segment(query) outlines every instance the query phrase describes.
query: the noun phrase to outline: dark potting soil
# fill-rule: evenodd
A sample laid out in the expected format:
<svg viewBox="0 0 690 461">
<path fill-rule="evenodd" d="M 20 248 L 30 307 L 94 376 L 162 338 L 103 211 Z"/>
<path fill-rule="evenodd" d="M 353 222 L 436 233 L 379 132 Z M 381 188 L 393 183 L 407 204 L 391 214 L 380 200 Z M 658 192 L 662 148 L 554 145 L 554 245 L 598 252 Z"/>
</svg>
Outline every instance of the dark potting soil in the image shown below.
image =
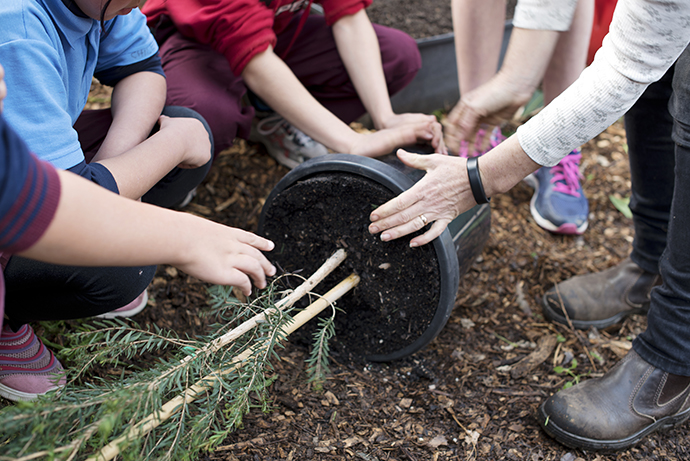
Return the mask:
<svg viewBox="0 0 690 461">
<path fill-rule="evenodd" d="M 404 31 L 415 39 L 431 37 L 453 32 L 450 0 L 375 0 L 367 9 L 367 15 L 373 23 L 395 28 Z M 515 8 L 516 0 L 507 0 L 506 5 L 506 14 L 505 19 L 512 19 Z"/>
<path fill-rule="evenodd" d="M 401 239 L 391 242 L 382 242 L 379 237 L 368 232 L 369 215 L 373 209 L 394 197 L 393 193 L 383 186 L 363 177 L 345 173 L 330 172 L 317 175 L 294 184 L 276 196 L 265 211 L 263 234 L 277 245 L 268 257 L 283 271 L 308 277 L 339 248 L 345 249 L 348 258 L 316 288 L 321 295 L 354 271 L 362 279 L 357 287 L 338 301 L 336 306 L 343 311 L 336 314 L 336 335 L 331 345 L 333 352 L 362 358 L 372 355 L 388 355 L 409 346 L 427 330 L 437 309 L 440 296 L 439 264 L 432 244 L 413 249 L 408 246 L 409 239 Z M 289 281 L 293 288 L 302 282 L 294 277 Z M 308 328 L 303 333 L 308 339 L 310 332 Z"/>
</svg>

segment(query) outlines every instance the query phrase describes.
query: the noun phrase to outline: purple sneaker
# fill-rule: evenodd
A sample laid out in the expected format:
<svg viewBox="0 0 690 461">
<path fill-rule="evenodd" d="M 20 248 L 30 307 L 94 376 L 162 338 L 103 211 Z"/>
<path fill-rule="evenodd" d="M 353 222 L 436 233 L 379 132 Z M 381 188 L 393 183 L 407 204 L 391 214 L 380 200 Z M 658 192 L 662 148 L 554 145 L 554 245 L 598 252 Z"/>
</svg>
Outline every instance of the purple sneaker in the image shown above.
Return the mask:
<svg viewBox="0 0 690 461">
<path fill-rule="evenodd" d="M 487 133 L 485 129 L 479 129 L 476 134 L 475 138 L 475 142 L 470 151 L 470 142 L 462 140 L 458 154 L 459 157 L 467 158 L 472 157 L 478 157 L 482 155 L 497 146 L 506 139 L 502 134 L 501 129 L 497 126 L 490 132 L 488 143 L 485 149 L 483 150 L 484 139 Z"/>
<path fill-rule="evenodd" d="M 30 326 L 24 325 L 15 333 L 8 326 L 4 326 L 0 334 L 0 396 L 13 401 L 26 400 L 33 400 L 39 396 L 64 386 L 66 381 L 63 367 L 50 350 L 46 348 Z"/>
<path fill-rule="evenodd" d="M 559 234 L 580 235 L 588 228 L 588 203 L 580 183 L 581 174 L 579 170 L 581 155 L 580 149 L 576 149 L 560 161 L 555 167 L 543 167 L 525 178 L 525 180 L 535 191 L 530 203 L 530 211 L 537 224 L 548 231 Z"/>
</svg>

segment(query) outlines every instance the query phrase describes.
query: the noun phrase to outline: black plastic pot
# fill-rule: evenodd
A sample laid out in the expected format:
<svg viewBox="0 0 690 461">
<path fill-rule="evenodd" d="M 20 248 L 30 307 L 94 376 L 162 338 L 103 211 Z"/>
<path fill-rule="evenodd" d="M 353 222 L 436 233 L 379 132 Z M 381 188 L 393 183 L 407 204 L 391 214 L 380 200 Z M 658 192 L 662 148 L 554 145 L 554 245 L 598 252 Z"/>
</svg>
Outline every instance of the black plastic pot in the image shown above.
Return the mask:
<svg viewBox="0 0 690 461">
<path fill-rule="evenodd" d="M 399 359 L 418 351 L 435 338 L 446 324 L 453 308 L 460 277 L 465 274 L 474 260 L 479 256 L 488 237 L 490 226 L 490 209 L 488 205 L 477 206 L 457 217 L 439 237 L 432 243 L 439 266 L 437 273 L 440 280 L 440 289 L 437 306 L 430 306 L 431 317 L 426 327 L 399 349 L 383 351 L 369 350 L 365 354 L 366 359 L 373 361 L 389 361 Z M 282 234 L 283 226 L 278 233 L 274 225 L 266 220 L 280 210 L 272 209 L 278 198 L 283 197 L 302 182 L 317 180 L 322 176 L 341 173 L 352 176 L 365 178 L 383 187 L 396 195 L 408 189 L 423 176 L 425 172 L 407 167 L 392 154 L 378 160 L 346 154 L 334 154 L 311 160 L 300 165 L 285 176 L 270 193 L 263 207 L 259 223 L 259 233 L 265 235 L 266 228 L 274 227 L 272 235 Z M 270 258 L 279 257 L 280 250 L 276 248 Z M 358 224 L 366 228 L 368 222 Z M 343 196 L 347 197 L 348 191 L 343 190 Z M 314 222 L 312 226 L 320 226 L 319 222 Z M 347 251 L 358 251 L 348 247 Z M 319 206 L 313 203 L 306 206 Z M 281 207 L 287 206 L 282 202 Z"/>
</svg>

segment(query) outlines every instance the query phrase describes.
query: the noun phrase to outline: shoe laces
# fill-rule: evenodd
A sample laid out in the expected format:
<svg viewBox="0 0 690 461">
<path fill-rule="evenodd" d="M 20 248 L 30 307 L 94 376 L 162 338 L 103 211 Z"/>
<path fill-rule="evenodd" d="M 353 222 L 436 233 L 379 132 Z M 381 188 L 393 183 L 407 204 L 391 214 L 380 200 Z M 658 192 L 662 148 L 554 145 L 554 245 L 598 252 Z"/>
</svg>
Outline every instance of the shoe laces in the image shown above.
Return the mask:
<svg viewBox="0 0 690 461">
<path fill-rule="evenodd" d="M 570 195 L 576 197 L 580 197 L 580 180 L 582 176 L 579 169 L 579 165 L 581 158 L 581 154 L 579 150 L 575 150 L 564 158 L 556 165 L 549 170 L 552 176 L 550 182 L 555 184 L 554 191 Z"/>
<path fill-rule="evenodd" d="M 313 139 L 297 128 L 292 125 L 279 114 L 275 114 L 264 118 L 257 123 L 257 131 L 262 135 L 267 136 L 272 134 L 281 128 L 283 128 L 287 135 L 292 139 L 294 143 L 302 147 L 306 146 L 310 143 L 314 142 Z"/>
<path fill-rule="evenodd" d="M 482 151 L 481 150 L 484 139 L 487 133 L 486 129 L 480 128 L 476 133 L 474 146 L 471 153 L 470 150 L 470 143 L 464 139 L 462 142 L 458 154 L 459 157 L 467 158 L 472 157 L 478 157 L 499 145 L 503 141 L 506 139 L 503 135 L 499 127 L 494 127 L 490 134 L 488 146 L 487 146 L 486 150 Z"/>
</svg>

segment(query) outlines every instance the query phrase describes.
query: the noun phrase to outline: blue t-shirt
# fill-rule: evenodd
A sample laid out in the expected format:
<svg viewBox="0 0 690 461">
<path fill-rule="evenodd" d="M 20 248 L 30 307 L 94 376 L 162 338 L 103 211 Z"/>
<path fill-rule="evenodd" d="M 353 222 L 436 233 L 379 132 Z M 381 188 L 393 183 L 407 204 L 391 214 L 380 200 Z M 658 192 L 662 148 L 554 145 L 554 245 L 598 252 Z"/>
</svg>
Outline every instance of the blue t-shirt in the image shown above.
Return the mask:
<svg viewBox="0 0 690 461">
<path fill-rule="evenodd" d="M 66 7 L 62 0 L 0 0 L 0 65 L 4 66 L 8 95 L 4 102 L 4 116 L 37 156 L 62 169 L 69 169 L 85 159 L 73 126 L 86 104 L 94 73 L 106 73 L 147 60 L 158 53 L 158 47 L 147 27 L 145 16 L 137 9 L 124 16 L 117 16 L 105 23 L 103 34 L 99 21 L 76 14 Z"/>
</svg>

